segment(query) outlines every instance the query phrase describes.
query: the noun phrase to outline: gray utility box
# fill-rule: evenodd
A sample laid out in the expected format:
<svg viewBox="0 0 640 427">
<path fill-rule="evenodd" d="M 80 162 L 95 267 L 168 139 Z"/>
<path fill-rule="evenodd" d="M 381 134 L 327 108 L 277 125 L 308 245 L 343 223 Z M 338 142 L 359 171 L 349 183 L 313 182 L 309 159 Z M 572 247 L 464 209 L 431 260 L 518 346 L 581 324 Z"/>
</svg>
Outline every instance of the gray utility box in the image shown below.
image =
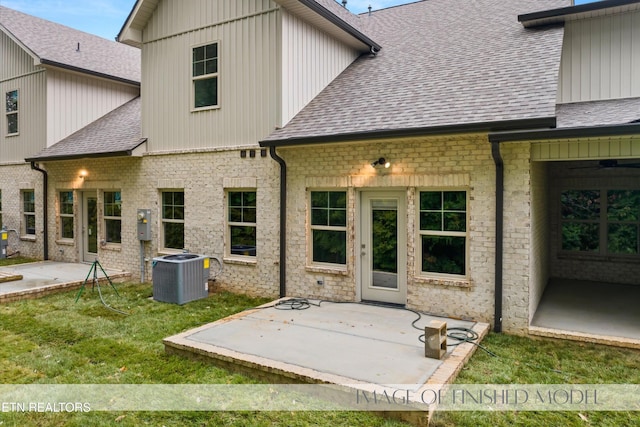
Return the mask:
<svg viewBox="0 0 640 427">
<path fill-rule="evenodd" d="M 153 278 L 153 299 L 157 301 L 179 304 L 181 305 L 191 301 L 208 297 L 209 257 L 201 255 L 185 253 L 185 254 L 168 255 L 154 258 L 152 274 Z"/>
</svg>

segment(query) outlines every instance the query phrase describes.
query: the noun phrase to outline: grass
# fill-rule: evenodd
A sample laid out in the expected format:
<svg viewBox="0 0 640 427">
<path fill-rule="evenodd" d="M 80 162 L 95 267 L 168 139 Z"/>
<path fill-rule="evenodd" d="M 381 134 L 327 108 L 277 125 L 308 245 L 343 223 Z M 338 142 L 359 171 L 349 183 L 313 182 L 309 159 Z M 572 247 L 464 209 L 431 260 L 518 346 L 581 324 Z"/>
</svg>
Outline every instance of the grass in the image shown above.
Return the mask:
<svg viewBox="0 0 640 427">
<path fill-rule="evenodd" d="M 148 285 L 117 284 L 121 297 L 117 299 L 108 286 L 103 288 L 108 304 L 130 314 L 123 316 L 106 309 L 101 303 L 96 292 L 87 289 L 75 304 L 76 291 L 59 294 L 36 300 L 21 301 L 0 306 L 0 384 L 186 384 L 190 383 L 231 384 L 255 383 L 253 379 L 217 368 L 210 364 L 165 354 L 162 342 L 163 338 L 216 320 L 268 301 L 224 292 L 183 306 L 151 301 L 152 288 Z M 640 383 L 640 352 L 565 341 L 532 339 L 501 334 L 491 334 L 481 343 L 499 356 L 493 357 L 479 349 L 457 379 L 458 384 L 486 383 L 561 384 Z M 150 425 L 249 426 L 399 426 L 405 424 L 380 418 L 370 413 L 345 412 L 104 412 L 60 414 L 16 413 L 0 413 L 0 426 L 98 426 L 115 424 L 126 426 Z M 437 412 L 431 424 L 437 427 L 462 426 L 609 426 L 640 425 L 640 413 L 610 412 Z"/>
<path fill-rule="evenodd" d="M 130 313 L 127 317 L 106 309 L 101 303 L 98 294 L 87 288 L 78 302 L 74 303 L 77 291 L 63 293 L 35 300 L 20 301 L 0 306 L 0 384 L 244 384 L 257 382 L 250 378 L 223 370 L 206 363 L 165 354 L 162 338 L 205 324 L 268 301 L 229 293 L 222 293 L 182 306 L 155 302 L 150 299 L 152 292 L 151 285 L 117 284 L 120 299 L 106 286 L 101 286 L 106 300 L 114 308 Z M 0 426 L 99 426 L 115 424 L 126 426 L 152 425 L 245 426 L 306 426 L 310 425 L 343 426 L 365 425 L 370 426 L 398 426 L 404 424 L 383 419 L 370 413 L 340 412 L 131 412 L 56 413 L 13 413 L 0 411 Z"/>
<path fill-rule="evenodd" d="M 38 261 L 38 260 L 20 256 L 16 256 L 18 257 L 4 258 L 6 259 L 0 259 L 0 267 L 13 265 L 27 263 L 34 262 Z"/>
<path fill-rule="evenodd" d="M 640 384 L 640 351 L 569 341 L 530 338 L 503 334 L 490 333 L 481 344 L 497 355 L 497 358 L 479 349 L 471 360 L 464 368 L 456 380 L 456 384 Z M 464 412 L 453 411 L 444 413 L 435 412 L 432 422 L 432 427 L 472 426 L 504 427 L 521 426 L 539 427 L 554 426 L 625 426 L 640 425 L 640 412 L 509 412 L 470 411 Z"/>
</svg>

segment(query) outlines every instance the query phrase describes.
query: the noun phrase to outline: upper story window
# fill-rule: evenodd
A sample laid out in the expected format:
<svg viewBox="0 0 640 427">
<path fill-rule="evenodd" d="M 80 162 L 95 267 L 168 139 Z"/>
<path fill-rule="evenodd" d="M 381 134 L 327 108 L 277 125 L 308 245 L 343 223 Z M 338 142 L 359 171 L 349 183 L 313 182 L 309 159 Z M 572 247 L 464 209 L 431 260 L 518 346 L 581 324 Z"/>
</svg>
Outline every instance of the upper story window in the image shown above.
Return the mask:
<svg viewBox="0 0 640 427">
<path fill-rule="evenodd" d="M 184 199 L 184 191 L 164 191 L 162 194 L 162 222 L 163 248 L 170 249 L 179 249 L 181 250 L 185 248 L 184 239 L 185 212 Z"/>
<path fill-rule="evenodd" d="M 122 208 L 121 191 L 104 191 L 104 219 L 105 241 L 109 243 L 121 243 L 121 212 Z"/>
<path fill-rule="evenodd" d="M 325 263 L 346 265 L 347 243 L 347 191 L 311 191 L 310 196 L 310 224 L 311 252 L 310 256 L 312 263 Z"/>
<path fill-rule="evenodd" d="M 216 107 L 219 105 L 218 94 L 218 43 L 214 43 L 195 47 L 194 46 L 192 54 L 192 70 L 193 92 L 193 109 L 202 109 Z"/>
<path fill-rule="evenodd" d="M 35 225 L 36 221 L 35 214 L 35 194 L 34 190 L 25 190 L 22 192 L 23 204 L 23 212 L 24 223 L 22 231 L 25 235 L 35 235 Z"/>
<path fill-rule="evenodd" d="M 636 255 L 640 254 L 640 190 L 630 190 L 596 188 L 587 190 L 568 190 L 561 193 L 561 249 L 567 253 L 585 253 L 606 256 Z"/>
<path fill-rule="evenodd" d="M 19 134 L 18 119 L 18 90 L 14 90 L 6 93 L 6 112 L 7 132 L 7 136 Z"/>
<path fill-rule="evenodd" d="M 421 261 L 419 265 L 421 273 L 426 274 L 463 276 L 467 274 L 466 260 L 467 256 L 467 191 L 421 191 L 419 202 L 419 236 L 420 240 L 418 248 Z"/>
<path fill-rule="evenodd" d="M 73 191 L 62 191 L 60 194 L 60 205 L 59 209 L 60 223 L 60 237 L 63 239 L 74 239 L 74 226 L 73 203 L 74 205 Z"/>
</svg>

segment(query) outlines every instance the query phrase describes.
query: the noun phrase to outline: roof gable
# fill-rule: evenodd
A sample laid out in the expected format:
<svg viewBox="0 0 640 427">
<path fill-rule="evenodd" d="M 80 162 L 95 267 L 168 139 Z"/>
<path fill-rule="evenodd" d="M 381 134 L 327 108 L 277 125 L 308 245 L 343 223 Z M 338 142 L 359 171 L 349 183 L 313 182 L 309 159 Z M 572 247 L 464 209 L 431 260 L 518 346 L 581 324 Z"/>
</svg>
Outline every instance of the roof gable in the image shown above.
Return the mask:
<svg viewBox="0 0 640 427">
<path fill-rule="evenodd" d="M 372 48 L 378 50 L 382 48 L 370 36 L 362 24 L 360 17 L 350 12 L 333 0 L 272 0 L 276 3 L 306 21 L 333 35 L 340 40 L 351 46 L 367 51 Z M 139 48 L 142 44 L 142 31 L 147 25 L 158 5 L 162 0 L 137 0 L 122 28 L 116 40 Z"/>
<path fill-rule="evenodd" d="M 79 158 L 97 157 L 131 156 L 137 148 L 146 141 L 141 135 L 141 104 L 140 97 L 137 97 L 53 145 L 47 148 L 25 161 L 41 161 L 64 160 Z"/>
<path fill-rule="evenodd" d="M 33 58 L 35 64 L 49 65 L 137 85 L 140 81 L 140 50 L 52 22 L 19 12 L 15 10 L 0 6 L 0 31 L 4 32 Z"/>
<path fill-rule="evenodd" d="M 381 10 L 362 16 L 365 28 L 384 46 L 378 55 L 362 55 L 285 126 L 271 134 L 263 143 L 275 144 L 337 136 L 358 135 L 363 139 L 399 130 L 453 129 L 457 126 L 465 129 L 473 125 L 506 122 L 554 118 L 563 35 L 563 28 L 559 26 L 540 29 L 525 29 L 517 21 L 518 14 L 546 7 L 567 5 L 569 0 L 522 0 L 506 2 L 502 0 L 429 0 Z"/>
</svg>

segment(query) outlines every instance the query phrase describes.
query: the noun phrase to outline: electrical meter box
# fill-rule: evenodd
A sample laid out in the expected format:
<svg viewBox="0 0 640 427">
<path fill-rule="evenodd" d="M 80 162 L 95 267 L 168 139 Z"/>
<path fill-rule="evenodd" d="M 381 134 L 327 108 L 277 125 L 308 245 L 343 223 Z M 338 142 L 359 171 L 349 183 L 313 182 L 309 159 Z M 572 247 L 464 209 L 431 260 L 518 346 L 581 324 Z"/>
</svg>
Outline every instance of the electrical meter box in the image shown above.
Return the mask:
<svg viewBox="0 0 640 427">
<path fill-rule="evenodd" d="M 8 232 L 7 231 L 3 229 L 4 230 L 0 230 L 0 259 L 5 259 L 7 256 L 8 236 Z"/>
<path fill-rule="evenodd" d="M 143 241 L 151 241 L 151 209 L 137 209 L 137 230 L 138 240 Z"/>
</svg>

